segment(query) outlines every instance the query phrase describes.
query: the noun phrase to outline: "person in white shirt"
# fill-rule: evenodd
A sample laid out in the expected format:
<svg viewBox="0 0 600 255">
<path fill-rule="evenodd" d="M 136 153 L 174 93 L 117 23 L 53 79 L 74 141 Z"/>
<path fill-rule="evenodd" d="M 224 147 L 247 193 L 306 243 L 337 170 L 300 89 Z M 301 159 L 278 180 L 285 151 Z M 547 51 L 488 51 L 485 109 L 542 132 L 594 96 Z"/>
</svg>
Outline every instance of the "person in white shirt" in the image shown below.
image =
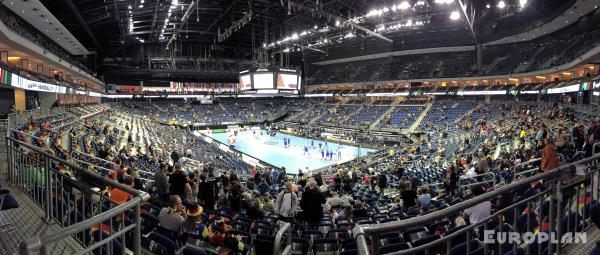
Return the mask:
<svg viewBox="0 0 600 255">
<path fill-rule="evenodd" d="M 491 201 L 485 201 L 465 210 L 463 214 L 463 218 L 472 225 L 476 224 L 483 219 L 491 215 Z M 485 193 L 485 190 L 480 186 L 478 185 L 471 187 L 471 192 L 475 198 L 476 197 Z M 478 232 L 479 227 L 474 227 L 475 231 Z"/>
</svg>

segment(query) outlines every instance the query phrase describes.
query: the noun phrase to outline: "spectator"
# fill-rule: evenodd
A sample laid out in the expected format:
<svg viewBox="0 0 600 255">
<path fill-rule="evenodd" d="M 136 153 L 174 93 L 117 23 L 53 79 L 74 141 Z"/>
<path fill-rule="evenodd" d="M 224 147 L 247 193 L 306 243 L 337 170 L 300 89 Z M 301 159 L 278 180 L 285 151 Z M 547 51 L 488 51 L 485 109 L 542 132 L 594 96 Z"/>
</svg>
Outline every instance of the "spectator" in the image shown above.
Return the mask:
<svg viewBox="0 0 600 255">
<path fill-rule="evenodd" d="M 353 217 L 355 218 L 368 217 L 368 212 L 367 212 L 365 204 L 359 201 L 356 204 L 355 208 L 352 213 Z"/>
<path fill-rule="evenodd" d="M 482 153 L 479 154 L 478 168 L 478 172 L 479 174 L 488 172 L 490 168 L 488 162 Z"/>
<path fill-rule="evenodd" d="M 215 210 L 215 194 L 214 183 L 211 181 L 207 181 L 205 175 L 201 175 L 200 178 L 200 182 L 198 188 L 198 198 L 201 205 L 208 210 Z"/>
<path fill-rule="evenodd" d="M 542 152 L 541 161 L 541 170 L 544 171 L 549 171 L 556 168 L 560 166 L 559 156 L 556 152 L 555 146 L 550 138 L 547 138 L 544 140 L 545 146 Z"/>
<path fill-rule="evenodd" d="M 170 195 L 177 195 L 180 197 L 184 197 L 185 195 L 185 186 L 187 182 L 187 179 L 184 172 L 182 171 L 181 164 L 177 163 L 175 166 L 175 170 L 174 171 L 171 175 L 169 179 L 169 184 Z"/>
<path fill-rule="evenodd" d="M 258 220 L 263 218 L 264 216 L 264 212 L 262 211 L 260 198 L 252 198 L 250 201 L 249 206 L 247 209 L 246 214 L 250 219 L 254 220 Z"/>
<path fill-rule="evenodd" d="M 201 215 L 203 211 L 202 207 L 198 205 L 191 205 L 186 212 L 187 216 L 185 221 L 183 224 L 183 232 L 186 233 L 202 236 L 205 239 L 207 234 L 205 231 L 206 229 L 204 225 L 201 220 Z"/>
<path fill-rule="evenodd" d="M 446 173 L 444 181 L 444 187 L 446 191 L 446 193 L 450 195 L 454 195 L 456 191 L 458 178 L 456 173 L 455 166 L 451 165 L 448 165 L 446 169 Z"/>
<path fill-rule="evenodd" d="M 261 196 L 270 191 L 270 188 L 265 179 L 266 178 L 261 178 L 261 182 L 258 184 L 257 188 Z"/>
<path fill-rule="evenodd" d="M 591 125 L 588 129 L 587 134 L 586 136 L 587 140 L 585 145 L 586 157 L 588 157 L 592 156 L 593 149 L 593 145 L 598 141 L 600 140 L 600 127 L 598 124 L 598 117 L 594 117 L 591 121 Z"/>
<path fill-rule="evenodd" d="M 158 217 L 159 225 L 169 230 L 175 231 L 179 231 L 182 224 L 185 220 L 187 216 L 187 214 L 184 206 L 183 206 L 181 198 L 177 195 L 172 195 L 169 199 L 169 207 L 162 208 L 160 212 Z"/>
<path fill-rule="evenodd" d="M 188 175 L 188 181 L 185 185 L 185 202 L 186 206 L 191 206 L 189 205 L 197 204 L 198 200 L 197 198 L 198 190 L 198 181 L 195 174 L 193 172 Z"/>
<path fill-rule="evenodd" d="M 231 209 L 234 212 L 239 212 L 241 209 L 241 192 L 242 194 L 241 186 L 238 180 L 235 180 L 231 182 L 230 189 L 228 193 L 228 198 Z"/>
<path fill-rule="evenodd" d="M 412 185 L 409 181 L 405 181 L 407 182 L 404 182 L 404 190 L 402 191 L 400 195 L 402 199 L 404 207 L 405 208 L 407 209 L 412 207 L 416 205 L 416 201 L 417 195 L 416 190 L 412 189 Z"/>
<path fill-rule="evenodd" d="M 279 215 L 279 219 L 286 222 L 292 222 L 294 218 L 296 211 L 297 199 L 297 195 L 292 192 L 292 182 L 286 182 L 285 189 L 280 192 L 277 197 L 275 204 L 275 212 Z"/>
<path fill-rule="evenodd" d="M 464 218 L 466 223 L 471 224 L 476 224 L 483 219 L 491 215 L 491 201 L 485 201 L 478 204 L 473 207 L 466 209 L 463 214 L 463 218 Z M 485 190 L 481 186 L 477 185 L 471 187 L 471 192 L 474 197 L 484 194 Z M 475 231 L 478 231 L 478 228 L 476 226 Z"/>
<path fill-rule="evenodd" d="M 129 192 L 122 190 L 118 188 L 114 188 L 110 193 L 110 199 L 115 203 L 119 205 L 120 205 L 132 199 L 133 197 Z M 123 184 L 130 187 L 133 187 L 133 182 L 134 180 L 132 176 L 125 176 L 124 179 Z"/>
<path fill-rule="evenodd" d="M 322 204 L 327 202 L 318 188 L 316 181 L 310 181 L 308 184 L 308 189 L 302 194 L 302 198 L 300 202 L 300 206 L 303 211 L 304 220 L 311 224 L 316 224 L 322 219 L 323 215 L 323 211 Z"/>
<path fill-rule="evenodd" d="M 169 179 L 167 175 L 166 165 L 161 163 L 158 172 L 155 173 L 154 178 L 154 187 L 156 188 L 156 192 L 158 196 L 161 200 L 166 201 L 168 200 L 169 190 Z"/>
<path fill-rule="evenodd" d="M 271 177 L 270 175 L 272 186 L 275 187 L 277 186 L 278 176 L 279 174 L 277 170 L 273 168 L 271 171 Z"/>
<path fill-rule="evenodd" d="M 387 186 L 387 177 L 385 173 L 379 173 L 377 184 L 379 187 L 380 192 L 383 194 L 385 189 Z"/>
<path fill-rule="evenodd" d="M 417 202 L 421 207 L 422 211 L 425 207 L 426 210 L 428 208 L 431 202 L 431 196 L 428 192 L 428 191 L 427 187 L 421 187 L 421 188 L 417 190 L 417 196 L 418 194 Z"/>
</svg>

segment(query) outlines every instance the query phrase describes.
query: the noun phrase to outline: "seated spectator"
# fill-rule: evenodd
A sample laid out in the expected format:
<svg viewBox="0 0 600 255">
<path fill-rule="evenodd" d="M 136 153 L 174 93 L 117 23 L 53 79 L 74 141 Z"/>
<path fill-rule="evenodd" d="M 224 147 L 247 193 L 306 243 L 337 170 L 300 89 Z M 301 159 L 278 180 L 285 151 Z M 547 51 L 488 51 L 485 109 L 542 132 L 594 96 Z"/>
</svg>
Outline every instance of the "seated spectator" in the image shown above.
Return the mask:
<svg viewBox="0 0 600 255">
<path fill-rule="evenodd" d="M 427 187 L 423 187 L 419 189 L 418 188 L 417 193 L 418 196 L 417 201 L 418 205 L 420 205 L 422 210 L 428 208 L 430 204 L 431 200 L 431 196 L 428 192 L 428 191 Z"/>
<path fill-rule="evenodd" d="M 187 213 L 182 203 L 180 196 L 176 195 L 172 195 L 169 199 L 169 207 L 162 208 L 160 212 L 158 217 L 159 225 L 167 229 L 174 231 L 178 231 L 185 220 L 187 216 Z"/>
<path fill-rule="evenodd" d="M 114 188 L 110 193 L 110 198 L 112 201 L 118 205 L 120 205 L 132 199 L 134 197 L 131 194 L 118 188 Z M 132 176 L 127 175 L 122 179 L 124 179 L 123 184 L 125 185 L 133 188 L 133 184 L 134 180 Z"/>
<path fill-rule="evenodd" d="M 475 224 L 487 217 L 491 214 L 491 201 L 485 201 L 465 210 L 463 214 L 463 217 L 466 223 L 471 224 Z M 485 190 L 481 186 L 477 185 L 471 187 L 471 192 L 475 198 L 476 197 L 485 193 Z M 479 228 L 475 228 L 476 232 Z"/>
<path fill-rule="evenodd" d="M 258 198 L 252 198 L 250 201 L 248 209 L 246 210 L 246 214 L 250 219 L 257 220 L 262 219 L 264 216 L 264 212 L 262 211 L 261 204 L 261 200 Z"/>
<path fill-rule="evenodd" d="M 187 217 L 183 225 L 182 229 L 184 233 L 187 233 L 201 236 L 203 239 L 208 237 L 208 231 L 206 227 L 202 222 L 200 217 L 203 211 L 202 207 L 198 205 L 192 205 L 187 211 Z"/>
<path fill-rule="evenodd" d="M 353 210 L 352 214 L 355 218 L 366 217 L 368 216 L 368 213 L 365 204 L 359 201 L 360 202 L 357 202 L 354 210 Z"/>
</svg>

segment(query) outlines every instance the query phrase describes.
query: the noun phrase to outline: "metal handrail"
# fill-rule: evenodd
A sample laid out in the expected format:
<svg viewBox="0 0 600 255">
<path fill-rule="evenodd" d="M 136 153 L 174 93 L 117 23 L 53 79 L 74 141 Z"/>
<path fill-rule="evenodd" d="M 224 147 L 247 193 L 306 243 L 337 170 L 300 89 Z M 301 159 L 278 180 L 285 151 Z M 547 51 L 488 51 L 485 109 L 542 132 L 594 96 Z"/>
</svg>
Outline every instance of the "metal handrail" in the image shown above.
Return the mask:
<svg viewBox="0 0 600 255">
<path fill-rule="evenodd" d="M 459 177 L 459 184 L 461 180 L 465 180 L 476 179 L 480 177 L 490 176 L 493 178 L 490 180 L 484 180 L 480 182 L 471 183 L 461 184 L 460 187 L 461 189 L 465 188 L 469 188 L 469 187 L 483 184 L 488 183 L 493 183 L 493 187 L 497 186 L 496 185 L 496 175 L 492 172 L 488 172 L 480 174 L 470 177 L 465 177 L 463 176 Z"/>
<path fill-rule="evenodd" d="M 131 225 L 123 229 L 119 232 L 113 233 L 114 238 L 107 238 L 87 248 L 92 249 L 99 247 L 104 244 L 119 236 L 127 231 L 134 229 L 134 254 L 141 254 L 141 233 L 140 228 L 141 224 L 140 211 L 140 207 L 143 202 L 149 200 L 150 197 L 148 193 L 138 190 L 111 180 L 96 173 L 83 168 L 66 160 L 56 157 L 46 152 L 41 148 L 18 140 L 11 137 L 6 137 L 7 141 L 34 151 L 49 160 L 55 161 L 81 173 L 96 182 L 122 190 L 133 195 L 134 198 L 122 204 L 100 214 L 96 215 L 91 218 L 66 227 L 58 231 L 40 236 L 30 238 L 21 242 L 19 250 L 20 254 L 31 254 L 37 251 L 45 251 L 45 247 L 49 244 L 69 237 L 75 234 L 86 230 L 96 224 L 104 222 L 130 209 L 134 208 L 134 218 L 136 221 Z M 14 164 L 10 164 L 11 169 L 15 167 Z M 45 171 L 51 171 L 47 167 Z"/>
<path fill-rule="evenodd" d="M 292 229 L 291 224 L 286 222 L 278 231 L 275 238 L 274 243 L 273 254 L 286 255 L 291 254 L 292 246 Z M 286 246 L 283 251 L 281 250 L 282 240 L 284 233 L 287 233 L 287 242 Z"/>
<path fill-rule="evenodd" d="M 446 208 L 421 216 L 399 221 L 393 222 L 369 225 L 357 225 L 353 230 L 353 234 L 357 242 L 357 246 L 359 254 L 370 254 L 366 239 L 366 235 L 376 235 L 381 233 L 402 231 L 414 226 L 422 225 L 429 222 L 452 215 L 485 201 L 488 201 L 495 198 L 496 196 L 510 192 L 517 188 L 531 183 L 531 182 L 549 178 L 554 179 L 560 177 L 564 174 L 568 174 L 575 171 L 575 166 L 591 162 L 600 159 L 600 154 L 596 154 L 591 157 L 559 167 L 553 170 L 545 172 L 517 181 L 481 195 Z"/>
</svg>

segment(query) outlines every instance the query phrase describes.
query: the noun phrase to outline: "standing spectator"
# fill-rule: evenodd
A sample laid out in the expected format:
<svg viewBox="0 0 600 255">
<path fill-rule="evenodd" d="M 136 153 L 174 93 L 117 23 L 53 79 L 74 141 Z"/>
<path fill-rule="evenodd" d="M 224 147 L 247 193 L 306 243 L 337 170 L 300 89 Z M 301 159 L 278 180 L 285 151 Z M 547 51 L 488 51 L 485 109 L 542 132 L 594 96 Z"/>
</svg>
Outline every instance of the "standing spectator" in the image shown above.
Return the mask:
<svg viewBox="0 0 600 255">
<path fill-rule="evenodd" d="M 198 181 L 196 177 L 195 173 L 190 173 L 188 176 L 188 181 L 185 185 L 185 200 L 186 206 L 190 207 L 192 205 L 197 203 L 198 186 Z"/>
<path fill-rule="evenodd" d="M 158 196 L 161 200 L 165 202 L 168 200 L 169 190 L 169 178 L 167 175 L 166 165 L 161 163 L 159 169 L 159 170 L 154 176 L 154 187 L 156 188 L 156 192 Z"/>
<path fill-rule="evenodd" d="M 378 180 L 377 184 L 381 193 L 383 194 L 384 192 L 384 190 L 387 186 L 387 177 L 385 173 L 379 173 Z"/>
<path fill-rule="evenodd" d="M 479 156 L 478 167 L 478 172 L 476 173 L 480 174 L 489 172 L 490 166 L 489 168 L 489 163 L 486 159 L 482 153 L 481 153 L 477 156 Z"/>
<path fill-rule="evenodd" d="M 263 178 L 261 178 L 261 182 L 258 184 L 257 188 L 261 196 L 268 192 L 269 192 L 270 188 L 265 179 Z"/>
<path fill-rule="evenodd" d="M 177 163 L 175 166 L 175 170 L 174 171 L 171 175 L 169 179 L 169 185 L 170 195 L 178 195 L 180 198 L 185 196 L 185 186 L 187 182 L 187 179 L 184 172 L 183 172 L 181 168 L 181 164 Z"/>
<path fill-rule="evenodd" d="M 273 187 L 276 187 L 277 186 L 278 176 L 279 174 L 276 169 L 273 168 L 271 171 L 271 177 L 270 175 L 271 181 L 271 183 Z"/>
<path fill-rule="evenodd" d="M 456 191 L 458 178 L 456 173 L 455 166 L 449 165 L 446 169 L 446 173 L 444 183 L 444 187 L 446 191 L 446 193 L 450 195 L 454 195 Z"/>
<path fill-rule="evenodd" d="M 208 210 L 212 211 L 215 210 L 215 196 L 214 183 L 211 181 L 207 181 L 205 175 L 201 175 L 200 178 L 200 182 L 198 188 L 198 195 L 199 201 L 202 206 Z"/>
<path fill-rule="evenodd" d="M 322 204 L 326 204 L 326 201 L 319 189 L 315 180 L 308 183 L 308 189 L 302 194 L 302 198 L 300 202 L 300 206 L 303 211 L 304 220 L 305 220 L 310 224 L 316 224 L 322 219 L 323 215 L 323 211 Z"/>
<path fill-rule="evenodd" d="M 416 201 L 417 195 L 416 191 L 412 188 L 412 186 L 411 182 L 407 181 L 405 182 L 404 183 L 404 189 L 401 193 L 400 195 L 402 199 L 404 208 L 408 209 L 416 205 Z"/>
<path fill-rule="evenodd" d="M 549 171 L 556 168 L 560 166 L 559 156 L 558 155 L 556 151 L 556 149 L 551 139 L 550 138 L 546 138 L 544 142 L 545 146 L 542 152 L 541 161 L 541 170 L 544 171 Z"/>
<path fill-rule="evenodd" d="M 594 117 L 591 121 L 591 125 L 588 129 L 586 137 L 587 140 L 585 145 L 586 157 L 588 157 L 592 156 L 593 149 L 593 145 L 597 142 L 600 141 L 600 127 L 598 124 L 598 117 Z"/>
<path fill-rule="evenodd" d="M 287 222 L 292 222 L 296 212 L 297 196 L 296 194 L 292 192 L 292 182 L 286 182 L 285 189 L 280 192 L 277 196 L 275 206 L 275 211 L 278 215 L 280 220 Z"/>
<path fill-rule="evenodd" d="M 577 124 L 573 129 L 572 134 L 573 141 L 575 148 L 576 151 L 582 150 L 585 143 L 585 131 L 582 125 L 581 124 Z"/>
<path fill-rule="evenodd" d="M 242 194 L 241 186 L 238 180 L 235 180 L 231 182 L 230 188 L 228 194 L 228 198 L 231 209 L 234 212 L 239 212 L 241 208 L 241 192 Z"/>
</svg>

